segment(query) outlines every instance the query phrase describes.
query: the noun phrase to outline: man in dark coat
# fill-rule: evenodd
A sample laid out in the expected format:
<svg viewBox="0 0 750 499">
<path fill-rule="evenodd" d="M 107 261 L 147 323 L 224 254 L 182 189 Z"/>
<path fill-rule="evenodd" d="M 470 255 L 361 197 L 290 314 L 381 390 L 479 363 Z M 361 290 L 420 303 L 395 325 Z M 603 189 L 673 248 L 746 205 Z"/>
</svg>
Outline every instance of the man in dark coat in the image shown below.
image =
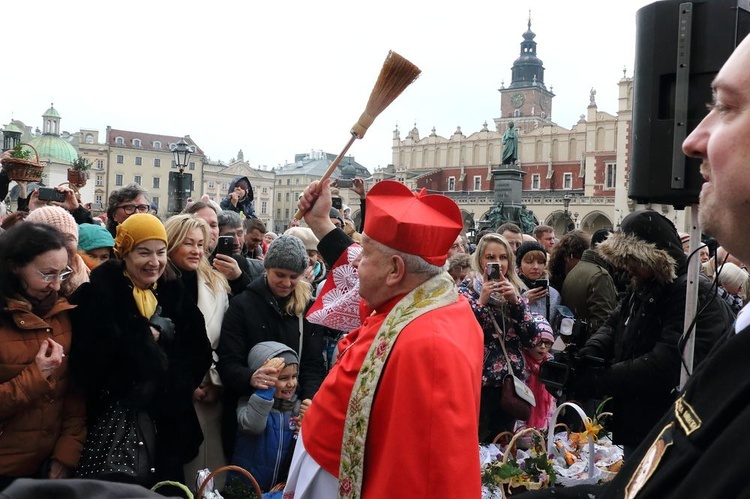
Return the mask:
<svg viewBox="0 0 750 499">
<path fill-rule="evenodd" d="M 605 359 L 609 365 L 606 369 L 586 371 L 576 379 L 573 392 L 580 396 L 599 397 L 609 395 L 613 397 L 613 411 L 612 429 L 614 442 L 626 446 L 626 454 L 637 446 L 675 398 L 675 389 L 679 385 L 682 347 L 678 344 L 684 328 L 687 281 L 687 263 L 677 231 L 671 221 L 655 211 L 643 210 L 628 215 L 621 224 L 621 230 L 611 235 L 597 247 L 598 253 L 615 267 L 627 269 L 632 279 L 630 292 L 613 312 L 603 326 L 594 332 L 581 350 L 580 355 Z M 711 287 L 707 279 L 701 278 L 699 285 L 699 299 L 698 310 L 702 310 L 695 327 L 695 364 L 701 362 L 713 345 L 734 320 L 730 311 L 721 300 L 711 300 Z"/>
</svg>

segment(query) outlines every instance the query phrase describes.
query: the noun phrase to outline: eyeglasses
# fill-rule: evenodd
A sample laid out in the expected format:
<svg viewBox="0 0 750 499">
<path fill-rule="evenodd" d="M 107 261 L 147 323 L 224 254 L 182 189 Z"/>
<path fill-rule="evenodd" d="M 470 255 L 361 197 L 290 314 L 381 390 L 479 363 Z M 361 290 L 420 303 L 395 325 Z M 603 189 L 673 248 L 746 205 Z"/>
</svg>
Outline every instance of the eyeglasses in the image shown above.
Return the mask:
<svg viewBox="0 0 750 499">
<path fill-rule="evenodd" d="M 118 206 L 118 209 L 122 209 L 126 215 L 133 215 L 136 211 L 139 213 L 147 213 L 150 209 L 150 205 L 146 204 L 132 205 L 134 204 L 129 204 Z"/>
<path fill-rule="evenodd" d="M 35 269 L 39 274 L 42 278 L 45 283 L 50 283 L 58 279 L 62 282 L 68 279 L 73 272 L 73 270 L 68 266 L 66 266 L 65 270 L 59 273 L 55 272 L 48 273 L 44 273 L 35 268 Z"/>
</svg>

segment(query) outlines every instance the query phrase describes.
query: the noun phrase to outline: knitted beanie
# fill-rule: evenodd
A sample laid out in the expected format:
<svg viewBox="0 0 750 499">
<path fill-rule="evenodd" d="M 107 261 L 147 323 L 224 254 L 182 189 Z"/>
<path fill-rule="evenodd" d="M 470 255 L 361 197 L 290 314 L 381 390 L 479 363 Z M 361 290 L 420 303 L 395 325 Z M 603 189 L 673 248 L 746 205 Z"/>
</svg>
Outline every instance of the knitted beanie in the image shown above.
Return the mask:
<svg viewBox="0 0 750 499">
<path fill-rule="evenodd" d="M 532 343 L 536 346 L 540 344 L 542 340 L 543 341 L 548 341 L 554 344 L 555 337 L 551 326 L 545 317 L 541 315 L 536 314 L 532 314 L 533 320 L 536 324 L 539 333 L 534 339 Z"/>
<path fill-rule="evenodd" d="M 317 251 L 317 246 L 319 241 L 310 228 L 306 227 L 291 227 L 283 233 L 289 235 L 296 237 L 302 241 L 307 251 L 308 250 Z"/>
<path fill-rule="evenodd" d="M 79 234 L 78 249 L 86 252 L 100 248 L 112 248 L 114 245 L 114 240 L 108 230 L 103 226 L 96 224 L 89 224 L 85 223 L 78 226 Z"/>
<path fill-rule="evenodd" d="M 329 218 L 333 219 L 336 218 L 340 220 L 343 228 L 344 224 L 344 219 L 341 213 L 338 209 L 334 208 L 331 208 L 329 214 Z"/>
<path fill-rule="evenodd" d="M 122 223 L 117 226 L 117 232 L 114 249 L 116 257 L 121 259 L 135 247 L 142 242 L 156 239 L 168 244 L 166 231 L 162 223 L 156 216 L 145 213 L 137 213 L 130 216 Z"/>
<path fill-rule="evenodd" d="M 520 268 L 524 256 L 528 253 L 532 251 L 539 251 L 547 255 L 545 248 L 538 242 L 523 242 L 516 253 L 516 266 Z"/>
<path fill-rule="evenodd" d="M 46 223 L 54 226 L 65 235 L 74 235 L 77 244 L 79 237 L 79 231 L 78 226 L 73 217 L 66 209 L 58 206 L 43 206 L 30 212 L 26 219 L 29 222 Z"/>
<path fill-rule="evenodd" d="M 295 364 L 299 364 L 298 356 L 294 350 L 282 343 L 274 341 L 265 341 L 257 344 L 250 350 L 247 361 L 249 369 L 254 372 L 261 367 L 265 361 L 271 358 L 281 357 L 284 361 L 286 366 Z"/>
<path fill-rule="evenodd" d="M 298 274 L 304 273 L 309 264 L 309 259 L 305 247 L 300 239 L 291 235 L 283 234 L 271 242 L 264 260 L 264 266 L 266 269 L 275 268 L 285 269 Z"/>
</svg>

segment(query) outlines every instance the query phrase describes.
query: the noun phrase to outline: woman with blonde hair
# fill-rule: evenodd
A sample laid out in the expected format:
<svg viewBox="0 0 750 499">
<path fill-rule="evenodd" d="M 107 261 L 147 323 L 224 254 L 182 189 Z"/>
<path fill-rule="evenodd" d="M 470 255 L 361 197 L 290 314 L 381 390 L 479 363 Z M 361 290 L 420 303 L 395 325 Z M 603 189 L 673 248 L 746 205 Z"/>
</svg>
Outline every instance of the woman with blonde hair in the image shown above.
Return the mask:
<svg viewBox="0 0 750 499">
<path fill-rule="evenodd" d="M 472 271 L 459 286 L 459 292 L 467 298 L 484 333 L 484 357 L 479 429 L 479 440 L 486 443 L 503 430 L 513 431 L 516 419 L 502 409 L 502 382 L 510 370 L 500 342 L 504 342 L 513 372 L 517 377 L 522 378 L 525 364 L 521 350 L 523 346 L 532 347 L 535 339 L 540 332 L 529 309 L 527 300 L 519 295 L 524 287 L 514 270 L 515 258 L 512 248 L 504 237 L 496 233 L 488 233 L 481 238 L 471 259 Z"/>
<path fill-rule="evenodd" d="M 225 390 L 223 431 L 225 456 L 231 457 L 238 420 L 233 416 L 239 397 L 252 395 L 255 390 L 266 390 L 270 385 L 272 377 L 263 373 L 263 369 L 256 371 L 250 369 L 247 362 L 248 354 L 255 345 L 264 341 L 277 341 L 293 349 L 300 357 L 299 378 L 299 399 L 312 398 L 322 382 L 325 375 L 323 359 L 323 327 L 311 324 L 305 318 L 305 313 L 311 304 L 312 286 L 302 278 L 309 265 L 309 258 L 302 240 L 287 234 L 277 237 L 269 246 L 268 252 L 263 261 L 265 272 L 263 276 L 252 281 L 245 291 L 233 298 L 224 317 L 218 349 L 219 362 L 218 367 Z"/>
<path fill-rule="evenodd" d="M 225 276 L 212 268 L 208 261 L 207 250 L 210 243 L 210 228 L 205 220 L 188 214 L 171 216 L 165 223 L 168 243 L 167 248 L 168 260 L 184 287 L 186 294 L 196 303 L 204 318 L 206 334 L 213 350 L 218 347 L 222 321 L 229 304 L 228 295 L 230 288 Z M 199 449 L 198 456 L 185 466 L 185 476 L 188 483 L 193 483 L 198 471 L 205 468 L 213 470 L 226 464 L 221 443 L 221 416 L 222 412 L 221 395 L 221 382 L 214 358 L 200 385 L 193 393 L 193 403 L 205 439 Z M 223 476 L 219 476 L 215 485 L 219 491 L 223 486 Z"/>
</svg>

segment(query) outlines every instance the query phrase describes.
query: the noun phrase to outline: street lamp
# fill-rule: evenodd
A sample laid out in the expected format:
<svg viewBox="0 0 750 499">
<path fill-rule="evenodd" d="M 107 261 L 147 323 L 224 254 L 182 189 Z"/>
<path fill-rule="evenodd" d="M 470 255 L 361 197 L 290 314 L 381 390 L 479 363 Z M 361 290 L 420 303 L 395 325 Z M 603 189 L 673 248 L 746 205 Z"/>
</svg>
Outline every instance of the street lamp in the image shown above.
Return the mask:
<svg viewBox="0 0 750 499">
<path fill-rule="evenodd" d="M 181 212 L 185 204 L 185 197 L 186 191 L 190 191 L 190 184 L 192 180 L 191 175 L 184 175 L 184 169 L 188 164 L 188 160 L 191 154 L 195 151 L 195 147 L 188 144 L 184 139 L 170 145 L 170 150 L 173 154 L 174 160 L 179 172 L 174 176 L 175 192 L 175 213 Z"/>
</svg>

